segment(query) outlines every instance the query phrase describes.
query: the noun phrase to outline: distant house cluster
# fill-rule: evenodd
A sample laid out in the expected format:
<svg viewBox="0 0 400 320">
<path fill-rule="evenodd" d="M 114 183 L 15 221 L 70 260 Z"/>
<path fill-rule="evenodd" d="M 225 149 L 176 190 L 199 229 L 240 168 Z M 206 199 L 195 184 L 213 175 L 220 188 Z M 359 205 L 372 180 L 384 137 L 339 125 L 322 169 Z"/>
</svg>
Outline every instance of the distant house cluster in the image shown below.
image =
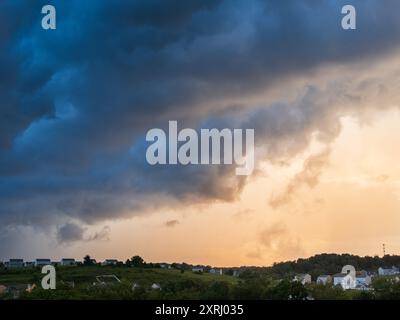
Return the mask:
<svg viewBox="0 0 400 320">
<path fill-rule="evenodd" d="M 327 285 L 340 286 L 344 290 L 354 289 L 357 290 L 369 290 L 369 286 L 370 286 L 374 277 L 379 276 L 393 276 L 400 275 L 400 270 L 396 267 L 388 268 L 390 269 L 380 267 L 377 271 L 377 273 L 371 274 L 364 270 L 359 271 L 355 271 L 353 275 L 351 272 L 346 272 L 342 270 L 342 272 L 331 275 L 321 275 L 316 278 L 316 283 L 322 285 Z M 302 283 L 304 285 L 312 283 L 312 279 L 310 274 L 297 274 L 293 279 L 293 281 L 297 281 Z"/>
<path fill-rule="evenodd" d="M 61 266 L 65 267 L 82 265 L 82 261 L 78 261 L 73 258 L 63 258 L 59 261 L 53 261 L 47 258 L 39 258 L 32 261 L 24 261 L 24 259 L 17 259 L 13 258 L 3 263 L 5 267 L 9 269 L 18 268 L 41 267 L 47 265 Z M 113 259 L 107 259 L 99 264 L 106 266 L 117 265 L 120 261 Z M 91 264 L 97 264 L 97 261 L 95 259 L 91 259 Z"/>
<path fill-rule="evenodd" d="M 193 273 L 203 273 L 207 272 L 213 274 L 219 275 L 223 275 L 224 273 L 222 268 L 212 268 L 208 267 L 196 266 L 191 269 Z"/>
<path fill-rule="evenodd" d="M 13 258 L 3 263 L 6 268 L 11 269 L 16 268 L 20 268 L 41 267 L 46 265 L 50 265 L 66 267 L 83 265 L 83 262 L 71 258 L 63 258 L 59 261 L 53 261 L 47 258 L 39 258 L 32 261 L 25 261 L 22 259 L 17 259 Z M 173 264 L 167 263 L 158 263 L 156 264 L 151 264 L 155 267 L 158 267 L 162 269 L 171 269 L 186 270 L 190 270 L 194 273 L 208 273 L 218 275 L 224 275 L 224 269 L 215 267 L 198 265 L 196 266 L 192 266 L 184 263 L 180 264 L 174 263 Z M 101 262 L 97 262 L 94 258 L 90 260 L 91 265 L 108 266 L 116 266 L 124 263 L 116 259 L 106 259 Z M 236 270 L 232 270 L 231 275 L 238 276 L 239 272 Z"/>
</svg>

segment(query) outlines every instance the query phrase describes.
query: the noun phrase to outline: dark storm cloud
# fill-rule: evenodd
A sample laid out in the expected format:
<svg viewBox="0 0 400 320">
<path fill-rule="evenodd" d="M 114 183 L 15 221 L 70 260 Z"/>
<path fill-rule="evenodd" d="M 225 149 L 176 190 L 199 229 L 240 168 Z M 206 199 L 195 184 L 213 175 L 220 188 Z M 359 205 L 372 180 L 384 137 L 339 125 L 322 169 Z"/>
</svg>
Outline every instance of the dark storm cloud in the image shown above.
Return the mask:
<svg viewBox="0 0 400 320">
<path fill-rule="evenodd" d="M 73 223 L 68 223 L 58 229 L 57 238 L 60 243 L 67 242 L 83 240 L 83 236 L 85 231 L 85 229 L 78 225 Z"/>
<path fill-rule="evenodd" d="M 288 148 L 299 150 L 306 145 L 313 130 L 320 129 L 328 136 L 337 133 L 338 127 L 335 111 L 319 105 L 320 94 L 312 88 L 294 105 L 283 103 L 262 107 L 242 102 L 247 97 L 261 93 L 276 83 L 327 64 L 350 63 L 359 59 L 373 58 L 398 47 L 400 36 L 399 1 L 353 1 L 357 8 L 358 30 L 345 32 L 340 28 L 340 8 L 348 1 L 240 1 L 236 0 L 182 1 L 51 1 L 57 8 L 57 31 L 45 31 L 40 28 L 41 6 L 49 1 L 30 1 L 5 0 L 0 3 L 0 218 L 2 224 L 42 224 L 62 216 L 71 217 L 88 222 L 150 210 L 157 205 L 174 205 L 178 202 L 212 199 L 233 200 L 244 186 L 246 178 L 234 176 L 234 167 L 219 166 L 153 167 L 146 165 L 144 135 L 149 128 L 166 127 L 168 120 L 178 120 L 181 126 L 199 127 L 203 124 L 235 124 L 239 127 L 256 128 L 257 146 L 268 142 L 268 151 L 272 154 L 282 147 L 282 141 L 290 141 Z"/>
<path fill-rule="evenodd" d="M 69 243 L 77 241 L 90 241 L 109 240 L 110 227 L 105 226 L 99 231 L 91 235 L 86 235 L 87 229 L 76 223 L 70 222 L 62 226 L 57 229 L 57 235 L 56 233 L 58 243 L 61 244 Z"/>
</svg>

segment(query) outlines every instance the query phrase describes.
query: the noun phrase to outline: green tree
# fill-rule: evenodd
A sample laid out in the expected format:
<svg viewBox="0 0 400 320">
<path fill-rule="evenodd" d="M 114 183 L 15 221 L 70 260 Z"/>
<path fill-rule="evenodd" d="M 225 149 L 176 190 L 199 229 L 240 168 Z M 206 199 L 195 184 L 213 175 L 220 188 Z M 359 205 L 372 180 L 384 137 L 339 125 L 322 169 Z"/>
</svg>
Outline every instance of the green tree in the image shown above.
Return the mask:
<svg viewBox="0 0 400 320">
<path fill-rule="evenodd" d="M 216 281 L 212 283 L 211 284 L 204 293 L 202 298 L 208 300 L 226 300 L 230 298 L 230 287 L 228 283 L 223 281 Z"/>
<path fill-rule="evenodd" d="M 372 286 L 374 289 L 376 299 L 383 300 L 389 300 L 400 299 L 400 283 L 396 278 L 392 277 L 378 277 L 373 281 Z"/>
<path fill-rule="evenodd" d="M 279 300 L 303 300 L 307 298 L 308 294 L 307 290 L 299 281 L 282 280 L 275 286 L 266 291 L 266 299 Z"/>
<path fill-rule="evenodd" d="M 94 265 L 93 264 L 93 262 L 90 256 L 91 255 L 86 255 L 83 260 L 83 265 L 88 266 Z"/>
<path fill-rule="evenodd" d="M 130 260 L 130 266 L 135 267 L 143 267 L 145 264 L 145 262 L 140 256 L 136 255 L 137 256 L 133 256 Z"/>
</svg>

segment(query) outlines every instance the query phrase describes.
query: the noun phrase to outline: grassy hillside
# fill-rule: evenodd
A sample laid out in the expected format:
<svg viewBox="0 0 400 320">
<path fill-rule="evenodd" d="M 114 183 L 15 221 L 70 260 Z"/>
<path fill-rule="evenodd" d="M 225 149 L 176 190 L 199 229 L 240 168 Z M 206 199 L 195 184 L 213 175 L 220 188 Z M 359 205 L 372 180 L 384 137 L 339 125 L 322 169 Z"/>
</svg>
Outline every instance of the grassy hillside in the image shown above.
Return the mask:
<svg viewBox="0 0 400 320">
<path fill-rule="evenodd" d="M 173 269 L 162 269 L 115 267 L 89 266 L 91 267 L 61 267 L 57 268 L 57 290 L 51 290 L 45 291 L 39 288 L 43 276 L 38 269 L 4 270 L 0 272 L 0 284 L 11 286 L 21 284 L 36 284 L 37 288 L 30 294 L 21 293 L 23 298 L 34 299 L 133 299 L 161 298 L 165 299 L 174 298 L 181 295 L 181 298 L 198 298 L 209 293 L 206 292 L 210 289 L 215 290 L 216 285 L 228 288 L 234 286 L 238 280 L 234 276 L 220 275 L 207 273 L 199 274 L 188 271 L 183 272 Z M 121 281 L 121 283 L 112 283 L 102 287 L 96 280 L 96 276 L 102 275 L 116 275 Z M 155 282 L 161 286 L 162 290 L 153 290 L 149 287 Z M 136 289 L 132 290 L 133 282 L 138 285 Z M 70 286 L 73 281 L 74 287 Z"/>
<path fill-rule="evenodd" d="M 180 270 L 170 269 L 156 269 L 138 268 L 116 267 L 92 266 L 88 267 L 57 267 L 57 281 L 73 281 L 80 285 L 90 284 L 96 281 L 96 276 L 114 274 L 123 282 L 135 282 L 145 285 L 155 283 L 161 283 L 168 281 L 176 281 L 184 279 L 188 279 L 198 281 L 216 281 L 214 280 L 226 281 L 230 283 L 234 283 L 238 280 L 232 276 L 212 274 L 210 273 L 199 274 L 188 271 L 181 273 Z M 40 273 L 40 269 L 32 268 L 31 269 L 11 270 L 0 271 L 0 284 L 8 285 L 18 283 L 37 283 L 44 276 Z"/>
</svg>

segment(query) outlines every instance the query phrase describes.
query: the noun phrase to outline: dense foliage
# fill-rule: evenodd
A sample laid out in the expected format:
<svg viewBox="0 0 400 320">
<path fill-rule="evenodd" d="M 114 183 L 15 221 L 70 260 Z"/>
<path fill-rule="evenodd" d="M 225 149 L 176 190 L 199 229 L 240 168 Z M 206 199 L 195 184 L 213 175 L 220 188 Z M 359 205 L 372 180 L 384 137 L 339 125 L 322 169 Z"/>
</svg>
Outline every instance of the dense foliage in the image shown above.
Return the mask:
<svg viewBox="0 0 400 320">
<path fill-rule="evenodd" d="M 353 264 L 357 270 L 363 269 L 375 273 L 380 266 L 390 267 L 400 265 L 400 257 L 396 256 L 374 257 L 361 257 L 349 255 L 323 254 L 306 259 L 300 259 L 296 261 L 279 263 L 275 264 L 271 267 L 248 267 L 225 269 L 225 275 L 211 274 L 207 272 L 193 273 L 188 264 L 174 264 L 171 269 L 162 269 L 159 264 L 146 263 L 140 256 L 134 256 L 124 264 L 120 263 L 114 266 L 101 266 L 93 262 L 89 256 L 85 257 L 83 264 L 73 267 L 57 267 L 57 290 L 43 290 L 39 287 L 42 276 L 39 268 L 7 269 L 0 265 L 0 284 L 11 286 L 15 284 L 35 284 L 36 288 L 30 293 L 22 291 L 16 296 L 13 292 L 1 295 L 0 299 L 18 298 L 25 299 L 134 299 L 138 300 L 147 299 L 203 299 L 207 300 L 226 299 L 242 299 L 298 300 L 313 299 L 324 300 L 347 299 L 400 299 L 400 279 L 396 277 L 375 277 L 369 291 L 348 290 L 344 292 L 340 287 L 329 285 L 318 285 L 314 283 L 305 286 L 298 282 L 292 281 L 294 273 L 311 273 L 314 281 L 319 274 L 333 274 L 339 272 L 344 264 Z M 96 276 L 107 275 L 116 275 L 122 282 L 102 283 L 96 282 Z M 153 283 L 161 286 L 159 288 L 152 288 Z M 238 276 L 234 276 L 234 271 L 240 271 Z"/>
</svg>

